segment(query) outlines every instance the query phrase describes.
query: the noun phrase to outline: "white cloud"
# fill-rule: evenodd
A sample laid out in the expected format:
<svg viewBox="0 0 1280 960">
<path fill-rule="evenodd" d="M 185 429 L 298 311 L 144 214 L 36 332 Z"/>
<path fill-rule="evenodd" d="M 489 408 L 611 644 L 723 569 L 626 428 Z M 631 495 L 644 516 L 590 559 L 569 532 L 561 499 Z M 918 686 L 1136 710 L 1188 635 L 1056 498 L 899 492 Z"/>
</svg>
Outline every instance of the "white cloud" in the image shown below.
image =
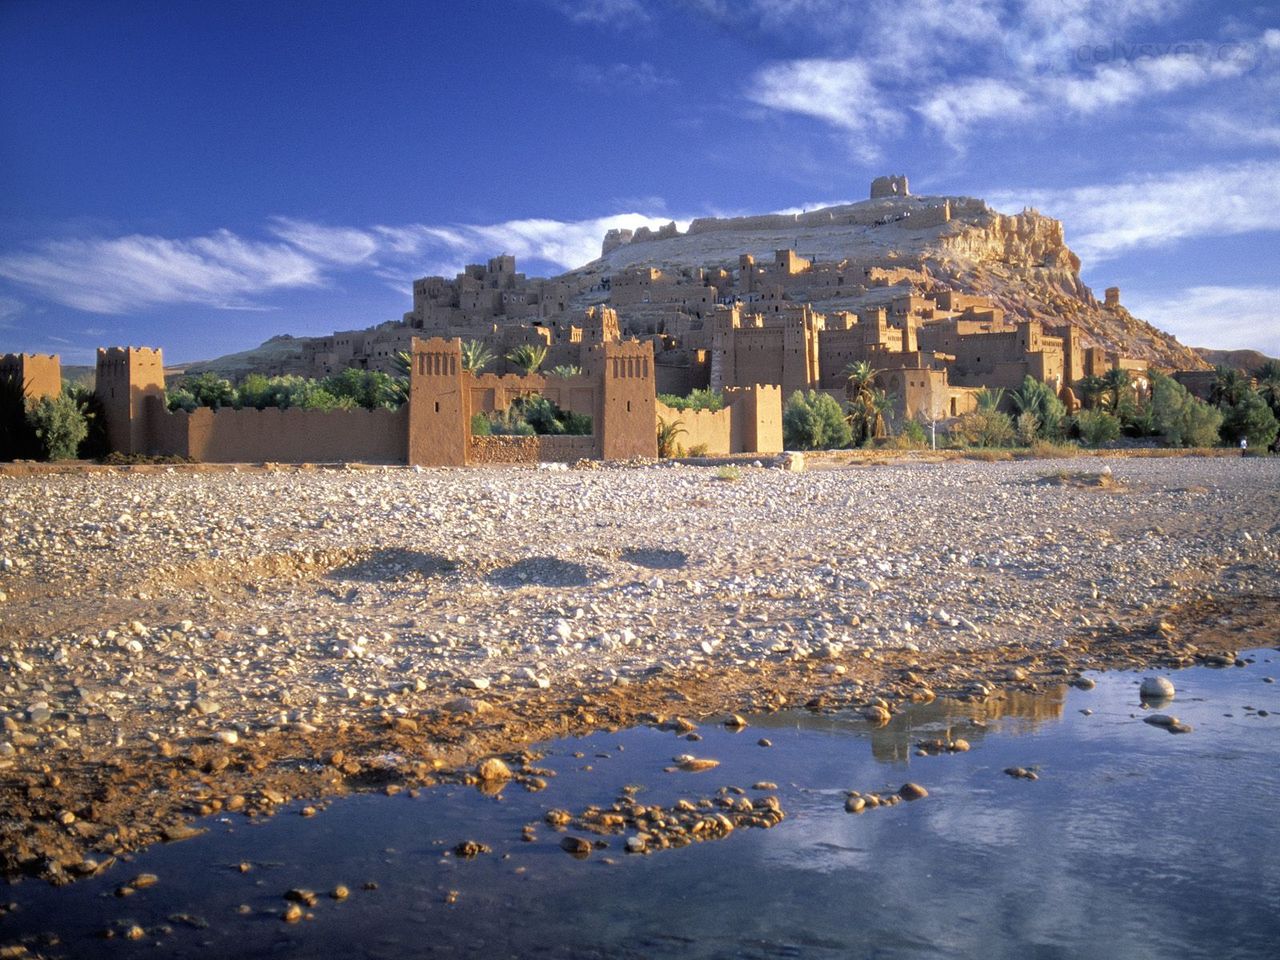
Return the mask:
<svg viewBox="0 0 1280 960">
<path fill-rule="evenodd" d="M 225 229 L 206 236 L 180 239 L 135 235 L 106 239 L 48 240 L 32 251 L 0 254 L 0 275 L 34 290 L 49 300 L 92 312 L 117 313 L 162 303 L 195 303 L 228 308 L 243 306 L 243 298 L 273 290 L 319 285 L 323 280 L 317 263 L 304 252 L 287 244 L 247 241 Z"/>
<path fill-rule="evenodd" d="M 371 259 L 378 252 L 379 244 L 376 238 L 361 230 L 341 227 L 331 227 L 284 217 L 277 217 L 272 220 L 270 228 L 271 232 L 291 245 L 318 259 L 341 265 L 354 265 Z"/>
<path fill-rule="evenodd" d="M 265 228 L 277 241 L 250 240 L 223 229 L 207 236 L 180 239 L 134 235 L 120 237 L 45 241 L 25 251 L 0 254 L 0 276 L 34 291 L 45 299 L 88 312 L 115 314 L 166 304 L 195 304 L 235 310 L 265 309 L 259 299 L 274 292 L 325 286 L 341 271 L 361 270 L 398 282 L 406 291 L 412 278 L 429 271 L 452 274 L 468 263 L 504 253 L 569 269 L 599 257 L 601 239 L 610 228 L 657 227 L 671 218 L 629 213 L 581 220 L 526 219 L 483 225 L 406 225 L 363 228 L 329 225 L 282 217 L 272 218 Z M 0 326 L 12 312 L 6 299 L 0 301 Z"/>
<path fill-rule="evenodd" d="M 1134 249 L 1153 248 L 1196 237 L 1230 235 L 1280 229 L 1274 210 L 1280 209 L 1280 161 L 1260 161 L 1221 166 L 1209 166 L 1111 184 L 1058 189 L 1001 190 L 988 193 L 988 201 L 996 208 L 1015 212 L 1028 204 L 1065 223 L 1071 247 L 1090 265 Z"/>
<path fill-rule="evenodd" d="M 868 65 L 858 60 L 802 59 L 769 65 L 757 73 L 747 94 L 748 99 L 775 110 L 802 114 L 824 121 L 855 136 L 868 137 L 896 128 L 902 120 L 901 114 L 883 105 Z M 861 152 L 873 155 L 876 151 L 874 143 L 868 143 Z"/>
<path fill-rule="evenodd" d="M 1125 300 L 1134 314 L 1174 334 L 1184 343 L 1218 349 L 1254 349 L 1271 356 L 1280 356 L 1280 286 L 1207 286 L 1192 286 L 1176 292 L 1145 293 L 1125 290 Z"/>
<path fill-rule="evenodd" d="M 830 30 L 830 36 L 859 38 L 840 58 L 796 58 L 760 68 L 745 92 L 746 98 L 771 109 L 814 117 L 844 132 L 891 132 L 905 119 L 893 103 L 911 104 L 918 119 L 959 149 L 975 127 L 1027 122 L 1034 117 L 1087 116 L 1252 75 L 1271 75 L 1280 59 L 1280 31 L 1268 30 L 1251 39 L 1217 41 L 1192 39 L 1182 43 L 1130 42 L 1127 32 L 1167 21 L 1187 5 L 1181 0 L 1087 0 L 1066 4 L 1056 0 L 918 0 L 914 3 L 880 0 L 859 8 L 859 29 L 848 31 Z M 823 0 L 754 0 L 747 4 L 758 20 L 781 32 L 826 6 Z"/>
<path fill-rule="evenodd" d="M 976 121 L 998 118 L 1004 120 L 1024 119 L 1033 113 L 1035 108 L 1026 92 L 1003 81 L 990 78 L 979 79 L 933 90 L 916 108 L 917 112 L 951 144 L 958 147 L 970 125 Z"/>
<path fill-rule="evenodd" d="M 10 297 L 0 296 L 0 329 L 10 329 L 14 324 L 14 319 L 22 313 L 23 309 L 23 304 L 19 300 Z"/>
</svg>

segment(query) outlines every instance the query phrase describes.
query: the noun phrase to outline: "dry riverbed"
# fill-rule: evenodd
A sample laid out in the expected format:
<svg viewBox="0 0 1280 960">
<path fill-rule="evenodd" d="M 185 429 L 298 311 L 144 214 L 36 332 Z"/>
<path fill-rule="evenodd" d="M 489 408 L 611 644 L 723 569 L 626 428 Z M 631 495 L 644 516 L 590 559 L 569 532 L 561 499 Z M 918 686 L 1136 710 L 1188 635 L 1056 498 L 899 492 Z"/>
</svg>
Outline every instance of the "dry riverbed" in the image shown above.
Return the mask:
<svg viewBox="0 0 1280 960">
<path fill-rule="evenodd" d="M 416 790 L 446 779 L 479 782 L 479 761 L 500 755 L 524 789 L 546 785 L 530 743 L 572 732 L 784 707 L 855 708 L 880 723 L 907 700 L 1000 697 L 1004 690 L 1070 683 L 1084 668 L 1233 661 L 1233 650 L 1280 643 L 1280 458 L 1191 458 L 854 465 L 801 473 L 744 467 L 738 480 L 719 479 L 715 470 L 668 465 L 577 470 L 248 469 L 136 468 L 0 475 L 0 830 L 4 869 L 62 882 L 99 871 L 112 857 L 151 842 L 188 837 L 194 817 L 222 810 L 267 816 L 294 798 L 316 802 L 351 790 Z"/>
</svg>

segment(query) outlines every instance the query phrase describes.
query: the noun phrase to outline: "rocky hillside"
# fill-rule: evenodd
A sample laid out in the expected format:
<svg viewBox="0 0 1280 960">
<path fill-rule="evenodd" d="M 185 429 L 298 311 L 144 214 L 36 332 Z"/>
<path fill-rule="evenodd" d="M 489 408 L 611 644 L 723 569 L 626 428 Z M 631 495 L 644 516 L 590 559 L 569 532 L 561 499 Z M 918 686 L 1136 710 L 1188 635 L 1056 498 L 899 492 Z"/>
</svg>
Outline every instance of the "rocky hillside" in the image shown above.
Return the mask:
<svg viewBox="0 0 1280 960">
<path fill-rule="evenodd" d="M 703 267 L 737 268 L 739 254 L 750 253 L 759 261 L 770 261 L 775 250 L 789 248 L 818 263 L 847 260 L 846 277 L 863 278 L 868 267 L 899 271 L 903 285 L 887 288 L 854 286 L 837 292 L 827 286 L 805 291 L 802 283 L 792 298 L 811 298 L 819 310 L 859 310 L 899 296 L 908 282 L 923 294 L 945 288 L 987 297 L 1014 316 L 1079 327 L 1086 345 L 1100 345 L 1169 369 L 1203 369 L 1209 365 L 1200 355 L 1160 329 L 1132 315 L 1121 305 L 1107 306 L 1080 280 L 1080 261 L 1064 242 L 1062 223 L 1030 209 L 1011 216 L 997 212 L 981 200 L 963 197 L 909 196 L 876 199 L 792 215 L 695 220 L 684 234 L 669 227 L 654 233 L 643 231 L 632 239 L 613 235 L 605 239 L 603 257 L 565 275 L 589 288 L 596 281 L 627 266 L 651 266 L 676 269 Z M 948 207 L 949 220 L 940 212 Z"/>
</svg>

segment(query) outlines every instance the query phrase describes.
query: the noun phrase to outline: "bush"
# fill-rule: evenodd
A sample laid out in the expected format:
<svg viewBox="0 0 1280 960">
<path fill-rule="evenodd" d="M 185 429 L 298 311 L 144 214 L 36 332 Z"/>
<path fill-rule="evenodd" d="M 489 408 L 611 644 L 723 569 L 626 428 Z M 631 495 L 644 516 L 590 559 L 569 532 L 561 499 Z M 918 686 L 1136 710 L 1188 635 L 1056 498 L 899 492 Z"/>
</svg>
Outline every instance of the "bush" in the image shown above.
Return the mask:
<svg viewBox="0 0 1280 960">
<path fill-rule="evenodd" d="M 73 398 L 65 394 L 54 397 L 44 397 L 29 404 L 27 415 L 36 438 L 40 458 L 46 460 L 58 460 L 73 459 L 77 457 L 80 443 L 88 436 L 88 425 L 84 413 Z"/>
<path fill-rule="evenodd" d="M 1009 446 L 1014 439 L 1015 433 L 1012 419 L 1008 415 L 989 407 L 974 410 L 961 416 L 952 428 L 952 437 L 965 446 L 984 448 Z"/>
<path fill-rule="evenodd" d="M 401 385 L 390 375 L 379 371 L 348 368 L 321 381 L 320 387 L 338 400 L 350 399 L 353 405 L 369 409 L 397 409 L 403 401 L 404 397 Z"/>
<path fill-rule="evenodd" d="M 708 455 L 709 449 L 709 445 L 705 443 L 693 445 L 687 449 L 687 456 L 692 457 L 704 457 Z"/>
<path fill-rule="evenodd" d="M 735 482 L 740 480 L 742 475 L 741 470 L 737 465 L 726 465 L 718 468 L 715 475 L 716 479 L 724 481 Z"/>
<path fill-rule="evenodd" d="M 669 422 L 660 417 L 657 420 L 657 453 L 660 458 L 665 458 L 676 456 L 679 445 L 677 441 L 677 436 L 688 433 L 679 419 Z"/>
<path fill-rule="evenodd" d="M 852 431 L 845 419 L 839 403 L 829 395 L 816 391 L 797 391 L 788 399 L 783 415 L 784 442 L 789 449 L 813 450 L 847 447 L 852 439 Z"/>
<path fill-rule="evenodd" d="M 685 398 L 670 394 L 661 394 L 656 398 L 667 406 L 678 411 L 703 410 L 714 412 L 723 409 L 725 405 L 723 393 L 706 389 L 694 389 Z"/>
<path fill-rule="evenodd" d="M 237 393 L 230 381 L 218 377 L 210 372 L 193 377 L 188 377 L 181 382 L 179 389 L 191 397 L 192 403 L 191 409 L 200 406 L 207 406 L 216 410 L 224 406 L 235 406 L 237 399 Z M 173 402 L 171 398 L 170 407 L 173 410 Z M 188 409 L 184 402 L 181 407 Z"/>
<path fill-rule="evenodd" d="M 470 423 L 471 433 L 472 436 L 488 436 L 492 434 L 492 427 L 490 419 L 484 412 L 478 412 L 472 415 Z"/>
<path fill-rule="evenodd" d="M 1086 445 L 1096 447 L 1115 440 L 1120 436 L 1121 428 L 1120 420 L 1115 416 L 1099 409 L 1080 411 L 1075 418 L 1075 424 L 1081 439 Z"/>
<path fill-rule="evenodd" d="M 1208 447 L 1218 443 L 1224 415 L 1217 409 L 1193 396 L 1181 384 L 1169 377 L 1153 372 L 1151 376 L 1150 431 L 1171 446 Z"/>
<path fill-rule="evenodd" d="M 903 426 L 899 439 L 912 448 L 922 448 L 928 445 L 928 436 L 922 423 L 916 420 L 908 420 Z"/>
<path fill-rule="evenodd" d="M 1015 430 L 1018 442 L 1022 446 L 1031 446 L 1039 437 L 1041 425 L 1038 416 L 1028 410 L 1018 414 L 1015 422 Z"/>
</svg>

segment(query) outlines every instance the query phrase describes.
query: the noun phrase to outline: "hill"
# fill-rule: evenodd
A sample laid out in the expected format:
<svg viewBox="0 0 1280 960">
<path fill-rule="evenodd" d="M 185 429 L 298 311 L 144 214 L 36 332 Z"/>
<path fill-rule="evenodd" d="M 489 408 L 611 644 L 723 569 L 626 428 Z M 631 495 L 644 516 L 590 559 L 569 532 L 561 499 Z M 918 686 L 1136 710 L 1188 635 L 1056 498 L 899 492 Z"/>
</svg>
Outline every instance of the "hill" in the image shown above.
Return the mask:
<svg viewBox="0 0 1280 960">
<path fill-rule="evenodd" d="M 1267 362 L 1280 362 L 1258 351 L 1245 349 L 1237 350 L 1218 350 L 1207 348 L 1195 348 L 1196 353 L 1200 355 L 1207 363 L 1213 366 L 1224 366 L 1251 375 Z"/>
</svg>

